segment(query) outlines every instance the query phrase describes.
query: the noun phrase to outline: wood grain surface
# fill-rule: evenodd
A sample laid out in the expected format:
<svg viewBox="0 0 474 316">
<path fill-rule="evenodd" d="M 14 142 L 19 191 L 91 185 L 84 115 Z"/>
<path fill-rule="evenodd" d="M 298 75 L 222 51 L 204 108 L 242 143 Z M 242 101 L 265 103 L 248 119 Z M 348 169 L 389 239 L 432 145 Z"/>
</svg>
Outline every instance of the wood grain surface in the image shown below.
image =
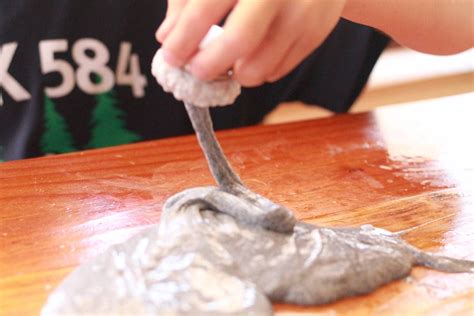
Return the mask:
<svg viewBox="0 0 474 316">
<path fill-rule="evenodd" d="M 369 223 L 393 231 L 407 230 L 405 239 L 423 249 L 455 257 L 474 259 L 474 126 L 472 105 L 451 103 L 447 100 L 433 104 L 387 107 L 370 113 L 341 116 L 284 125 L 260 126 L 220 132 L 218 136 L 228 157 L 247 185 L 257 192 L 293 209 L 300 220 L 331 226 L 351 226 Z M 125 240 L 142 229 L 159 221 L 161 208 L 166 198 L 184 188 L 213 184 L 206 164 L 194 136 L 169 139 L 0 164 L 0 315 L 37 315 L 50 291 L 77 265 L 101 252 L 111 245 Z M 333 304 L 316 307 L 301 307 L 277 304 L 274 309 L 279 315 L 474 315 L 474 275 L 441 273 L 417 267 L 410 277 L 388 285 L 369 295 L 346 299 Z"/>
</svg>

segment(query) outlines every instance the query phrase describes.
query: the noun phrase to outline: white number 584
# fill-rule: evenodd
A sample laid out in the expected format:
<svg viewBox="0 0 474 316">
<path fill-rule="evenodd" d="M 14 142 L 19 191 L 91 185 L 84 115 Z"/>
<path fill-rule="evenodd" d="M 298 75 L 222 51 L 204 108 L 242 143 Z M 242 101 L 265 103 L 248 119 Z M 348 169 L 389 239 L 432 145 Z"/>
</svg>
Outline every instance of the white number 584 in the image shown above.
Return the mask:
<svg viewBox="0 0 474 316">
<path fill-rule="evenodd" d="M 72 47 L 72 55 L 73 59 L 78 66 L 76 71 L 67 61 L 57 59 L 54 54 L 68 51 L 68 43 L 66 39 L 44 40 L 39 43 L 39 47 L 41 70 L 44 75 L 53 72 L 57 72 L 61 75 L 62 79 L 61 83 L 54 87 L 46 87 L 45 92 L 48 97 L 55 98 L 63 97 L 71 92 L 77 81 L 77 86 L 84 92 L 88 94 L 98 94 L 108 91 L 114 86 L 115 82 L 119 85 L 126 85 L 130 86 L 135 97 L 140 98 L 145 95 L 145 88 L 147 84 L 147 80 L 140 70 L 139 58 L 137 54 L 132 54 L 132 45 L 128 42 L 121 42 L 115 77 L 113 72 L 107 65 L 111 56 L 106 46 L 98 40 L 90 38 L 84 38 L 76 41 Z M 100 80 L 94 80 L 94 78 L 100 78 Z M 98 76 L 91 76 L 95 74 Z"/>
</svg>

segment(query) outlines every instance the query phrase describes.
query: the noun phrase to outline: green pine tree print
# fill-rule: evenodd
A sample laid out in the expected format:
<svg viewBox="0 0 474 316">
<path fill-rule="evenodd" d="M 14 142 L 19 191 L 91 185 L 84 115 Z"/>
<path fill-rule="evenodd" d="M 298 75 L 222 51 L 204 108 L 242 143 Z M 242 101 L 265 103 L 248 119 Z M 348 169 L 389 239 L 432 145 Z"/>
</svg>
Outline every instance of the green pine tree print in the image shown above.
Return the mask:
<svg viewBox="0 0 474 316">
<path fill-rule="evenodd" d="M 76 150 L 73 144 L 74 142 L 65 120 L 59 112 L 57 112 L 54 102 L 46 96 L 44 98 L 44 122 L 45 130 L 40 140 L 40 145 L 41 149 L 44 154 L 57 154 L 71 152 Z"/>
<path fill-rule="evenodd" d="M 92 132 L 91 139 L 87 146 L 89 148 L 95 148 L 111 146 L 129 143 L 143 139 L 139 135 L 126 129 L 124 118 L 124 111 L 117 107 L 118 102 L 112 89 L 108 92 L 96 95 L 96 105 L 93 111 L 92 118 L 92 123 L 93 127 Z"/>
</svg>

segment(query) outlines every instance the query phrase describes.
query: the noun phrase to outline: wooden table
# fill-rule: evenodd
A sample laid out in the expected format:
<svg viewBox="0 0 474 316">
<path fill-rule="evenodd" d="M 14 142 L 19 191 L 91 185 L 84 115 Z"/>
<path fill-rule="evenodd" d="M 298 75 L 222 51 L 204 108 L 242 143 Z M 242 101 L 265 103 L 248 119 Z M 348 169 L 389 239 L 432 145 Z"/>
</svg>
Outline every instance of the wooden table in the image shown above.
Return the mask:
<svg viewBox="0 0 474 316">
<path fill-rule="evenodd" d="M 366 114 L 348 115 L 284 125 L 262 126 L 220 132 L 218 136 L 234 167 L 252 189 L 293 209 L 298 218 L 308 222 L 334 226 L 358 225 L 368 223 L 393 231 L 417 227 L 405 235 L 407 240 L 420 248 L 457 257 L 474 259 L 474 105 L 452 99 L 417 105 L 389 107 Z M 79 263 L 98 254 L 112 244 L 123 241 L 142 229 L 159 221 L 161 208 L 166 198 L 185 188 L 213 183 L 194 137 L 189 136 L 116 147 L 0 164 L 0 310 L 2 315 L 37 315 L 49 292 Z M 356 315 L 361 314 L 394 315 L 445 315 L 449 314 L 472 315 L 474 311 L 474 275 L 441 273 L 417 267 L 410 277 L 381 288 L 371 295 L 347 299 L 325 306 L 304 308 L 286 305 L 275 305 L 276 314 Z"/>
</svg>

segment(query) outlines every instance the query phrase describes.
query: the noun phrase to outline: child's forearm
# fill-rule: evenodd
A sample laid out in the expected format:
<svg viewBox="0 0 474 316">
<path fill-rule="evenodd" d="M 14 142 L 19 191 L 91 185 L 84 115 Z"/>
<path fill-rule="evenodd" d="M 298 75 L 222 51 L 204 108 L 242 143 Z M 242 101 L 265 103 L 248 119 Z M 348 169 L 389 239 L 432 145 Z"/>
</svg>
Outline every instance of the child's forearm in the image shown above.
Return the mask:
<svg viewBox="0 0 474 316">
<path fill-rule="evenodd" d="M 462 51 L 474 46 L 474 24 L 473 19 L 474 1 L 468 0 L 347 0 L 343 13 L 343 17 L 352 21 L 374 27 L 388 34 L 401 44 L 419 51 L 435 54 L 450 54 Z"/>
</svg>

